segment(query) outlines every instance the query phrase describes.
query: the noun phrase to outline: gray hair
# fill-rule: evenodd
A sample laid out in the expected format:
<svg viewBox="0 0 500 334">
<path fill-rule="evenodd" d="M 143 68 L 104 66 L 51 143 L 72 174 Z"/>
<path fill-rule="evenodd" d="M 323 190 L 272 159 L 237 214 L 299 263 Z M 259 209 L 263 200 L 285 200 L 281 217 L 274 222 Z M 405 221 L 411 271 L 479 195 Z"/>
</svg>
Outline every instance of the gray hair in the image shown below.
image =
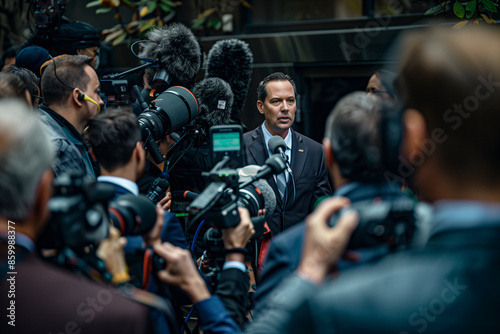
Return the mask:
<svg viewBox="0 0 500 334">
<path fill-rule="evenodd" d="M 339 167 L 342 176 L 350 181 L 374 182 L 380 180 L 383 175 L 381 164 L 380 129 L 380 116 L 382 108 L 385 106 L 383 101 L 377 97 L 368 95 L 363 92 L 354 92 L 342 98 L 336 105 L 328 117 L 324 136 L 330 140 L 335 160 Z"/>
<path fill-rule="evenodd" d="M 50 138 L 44 125 L 34 112 L 29 110 L 25 103 L 12 99 L 0 100 L 0 217 L 8 218 L 14 220 L 22 220 L 28 217 L 29 211 L 33 205 L 36 191 L 42 175 L 50 166 L 54 156 L 54 151 Z"/>
</svg>

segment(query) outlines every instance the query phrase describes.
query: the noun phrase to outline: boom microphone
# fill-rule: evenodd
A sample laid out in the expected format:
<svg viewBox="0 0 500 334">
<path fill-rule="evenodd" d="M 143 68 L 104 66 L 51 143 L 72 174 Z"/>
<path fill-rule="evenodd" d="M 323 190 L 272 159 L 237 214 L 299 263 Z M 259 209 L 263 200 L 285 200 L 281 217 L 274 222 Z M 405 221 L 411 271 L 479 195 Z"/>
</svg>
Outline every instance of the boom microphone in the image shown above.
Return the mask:
<svg viewBox="0 0 500 334">
<path fill-rule="evenodd" d="M 233 93 L 229 84 L 220 78 L 208 78 L 199 82 L 194 86 L 192 91 L 199 104 L 199 112 L 195 122 L 204 127 L 207 133 L 209 128 L 214 125 L 221 125 L 230 123 L 231 110 L 234 99 Z"/>
<path fill-rule="evenodd" d="M 151 83 L 152 88 L 160 92 L 173 85 L 187 86 L 188 87 L 192 85 L 194 79 L 201 67 L 202 59 L 201 48 L 196 38 L 190 29 L 183 25 L 178 23 L 172 23 L 171 25 L 151 30 L 147 35 L 148 40 L 142 44 L 142 49 L 138 56 L 141 58 L 146 58 L 151 61 L 157 61 L 158 67 Z M 155 70 L 151 68 L 146 68 L 146 73 L 152 76 Z"/>
<path fill-rule="evenodd" d="M 230 85 L 234 95 L 234 101 L 231 113 L 231 119 L 239 123 L 240 119 L 240 115 L 243 109 L 249 86 L 252 73 L 253 55 L 247 43 L 237 39 L 221 40 L 215 43 L 208 53 L 206 74 L 205 78 L 217 77 L 222 79 Z"/>
</svg>

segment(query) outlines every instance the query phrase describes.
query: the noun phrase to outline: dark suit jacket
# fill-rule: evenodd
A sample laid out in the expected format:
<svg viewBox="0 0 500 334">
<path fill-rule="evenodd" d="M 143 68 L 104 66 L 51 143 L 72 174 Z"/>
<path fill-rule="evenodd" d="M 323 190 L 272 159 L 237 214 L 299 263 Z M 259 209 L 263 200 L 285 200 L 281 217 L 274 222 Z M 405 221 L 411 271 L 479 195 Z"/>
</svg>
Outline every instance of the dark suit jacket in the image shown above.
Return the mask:
<svg viewBox="0 0 500 334">
<path fill-rule="evenodd" d="M 300 222 L 312 211 L 314 203 L 318 198 L 332 193 L 328 178 L 322 145 L 303 135 L 295 131 L 292 131 L 292 138 L 291 167 L 295 183 L 295 202 L 293 190 L 292 180 L 289 176 L 287 187 L 287 199 L 286 208 L 283 207 L 283 202 L 279 195 L 276 196 L 277 202 L 276 208 L 274 212 L 268 216 L 268 224 L 273 234 L 274 235 Z M 246 154 L 247 164 L 252 164 L 263 165 L 268 157 L 267 147 L 264 141 L 261 126 L 244 134 L 244 140 L 246 148 Z M 274 189 L 275 194 L 279 194 L 276 183 L 272 175 L 266 179 L 270 185 Z"/>
<path fill-rule="evenodd" d="M 376 263 L 356 268 L 321 286 L 317 287 L 295 275 L 289 277 L 270 298 L 267 311 L 254 321 L 248 332 L 253 334 L 294 333 L 436 333 L 499 333 L 498 309 L 500 272 L 500 223 L 472 227 L 471 222 L 480 223 L 482 212 L 469 212 L 468 217 L 477 216 L 474 220 L 431 235 L 425 248 L 392 253 Z"/>
</svg>

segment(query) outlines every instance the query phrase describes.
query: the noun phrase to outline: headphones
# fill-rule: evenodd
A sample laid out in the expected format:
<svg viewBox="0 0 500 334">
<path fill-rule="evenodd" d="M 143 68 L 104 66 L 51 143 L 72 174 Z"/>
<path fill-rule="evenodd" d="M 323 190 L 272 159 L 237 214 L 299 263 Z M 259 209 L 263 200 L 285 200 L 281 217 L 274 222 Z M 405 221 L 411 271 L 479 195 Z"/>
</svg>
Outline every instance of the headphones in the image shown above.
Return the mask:
<svg viewBox="0 0 500 334">
<path fill-rule="evenodd" d="M 101 111 L 101 106 L 94 100 L 85 94 L 83 93 L 79 93 L 77 97 L 78 100 L 81 101 L 88 101 L 98 106 L 98 113 L 102 112 Z M 61 84 L 70 89 L 75 90 L 76 88 L 69 85 L 62 81 L 63 80 L 59 78 L 56 71 L 56 62 L 54 58 L 50 55 L 48 56 L 52 59 L 54 67 L 54 74 L 56 78 Z"/>
</svg>

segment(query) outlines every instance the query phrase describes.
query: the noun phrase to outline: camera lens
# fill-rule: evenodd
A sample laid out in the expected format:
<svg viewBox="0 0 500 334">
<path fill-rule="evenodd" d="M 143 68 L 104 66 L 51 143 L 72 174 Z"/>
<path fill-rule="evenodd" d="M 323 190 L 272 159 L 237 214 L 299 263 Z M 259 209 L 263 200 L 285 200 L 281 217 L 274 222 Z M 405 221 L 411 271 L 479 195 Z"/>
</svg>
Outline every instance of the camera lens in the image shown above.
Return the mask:
<svg viewBox="0 0 500 334">
<path fill-rule="evenodd" d="M 122 235 L 143 235 L 150 231 L 153 227 L 156 221 L 156 213 L 155 204 L 143 195 L 136 196 L 132 194 L 127 194 L 117 198 L 115 201 L 111 202 L 108 209 L 114 226 L 119 229 Z"/>
<path fill-rule="evenodd" d="M 259 189 L 252 186 L 253 185 L 249 185 L 239 190 L 238 206 L 248 209 L 250 216 L 253 217 L 257 216 L 259 210 L 264 209 L 264 199 Z"/>
</svg>

